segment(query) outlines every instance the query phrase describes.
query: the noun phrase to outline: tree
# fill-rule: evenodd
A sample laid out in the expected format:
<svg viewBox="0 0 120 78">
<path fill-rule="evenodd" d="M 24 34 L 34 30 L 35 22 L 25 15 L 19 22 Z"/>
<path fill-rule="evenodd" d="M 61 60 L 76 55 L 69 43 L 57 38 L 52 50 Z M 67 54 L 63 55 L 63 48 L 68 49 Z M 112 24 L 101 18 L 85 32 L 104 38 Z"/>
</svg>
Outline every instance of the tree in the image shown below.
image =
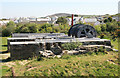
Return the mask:
<svg viewBox="0 0 120 78">
<path fill-rule="evenodd" d="M 6 26 L 2 26 L 2 31 L 1 29 L 2 33 L 2 36 L 5 37 L 10 36 L 15 30 L 15 23 L 12 21 L 9 22 L 9 24 L 8 22 Z"/>
<path fill-rule="evenodd" d="M 20 32 L 23 33 L 29 33 L 29 28 L 27 27 L 23 27 Z"/>
<path fill-rule="evenodd" d="M 106 31 L 106 24 L 102 24 L 101 26 L 101 30 L 102 32 Z"/>
<path fill-rule="evenodd" d="M 6 28 L 2 30 L 2 35 L 3 37 L 7 37 L 11 35 L 11 30 L 10 32 L 9 28 Z"/>
<path fill-rule="evenodd" d="M 110 21 L 107 19 L 105 19 L 104 22 L 105 23 L 106 23 Z"/>
<path fill-rule="evenodd" d="M 67 20 L 63 17 L 59 17 L 57 21 L 55 22 L 58 24 L 66 24 L 67 22 Z"/>
<path fill-rule="evenodd" d="M 116 27 L 114 23 L 109 23 L 111 22 L 107 23 L 106 24 L 106 31 L 108 32 L 115 31 Z"/>
<path fill-rule="evenodd" d="M 38 28 L 40 29 L 38 29 L 40 33 L 52 32 L 53 28 L 53 24 L 46 24 L 48 23 L 44 24 L 40 27 Z"/>
<path fill-rule="evenodd" d="M 37 28 L 36 24 L 29 24 L 28 29 L 29 27 L 29 32 L 32 33 L 36 33 L 37 32 Z"/>
<path fill-rule="evenodd" d="M 7 23 L 6 27 L 8 28 L 11 33 L 13 33 L 14 32 L 16 27 L 15 28 L 15 23 L 13 21 L 9 21 L 11 22 Z"/>
<path fill-rule="evenodd" d="M 0 27 L 0 38 L 2 35 L 2 27 Z"/>
<path fill-rule="evenodd" d="M 46 29 L 47 33 L 49 33 L 53 31 L 52 28 L 53 27 L 47 27 Z"/>
<path fill-rule="evenodd" d="M 25 24 L 20 23 L 19 22 L 16 26 L 15 32 L 18 33 L 20 33 L 22 28 L 24 25 Z"/>
<path fill-rule="evenodd" d="M 28 23 L 24 24 L 18 23 L 16 28 L 15 32 L 20 33 L 36 33 L 38 29 L 37 24 L 32 23 Z"/>
<path fill-rule="evenodd" d="M 111 23 L 112 21 L 112 17 L 109 17 L 108 19 Z"/>
<path fill-rule="evenodd" d="M 94 27 L 98 34 L 101 34 L 101 29 L 100 25 L 98 25 L 94 26 Z"/>
<path fill-rule="evenodd" d="M 14 26 L 15 28 L 15 23 L 13 21 L 9 21 L 11 22 L 7 23 L 6 27 L 7 25 L 7 27 L 10 26 Z"/>
<path fill-rule="evenodd" d="M 117 22 L 117 23 L 120 28 L 120 21 Z"/>
</svg>

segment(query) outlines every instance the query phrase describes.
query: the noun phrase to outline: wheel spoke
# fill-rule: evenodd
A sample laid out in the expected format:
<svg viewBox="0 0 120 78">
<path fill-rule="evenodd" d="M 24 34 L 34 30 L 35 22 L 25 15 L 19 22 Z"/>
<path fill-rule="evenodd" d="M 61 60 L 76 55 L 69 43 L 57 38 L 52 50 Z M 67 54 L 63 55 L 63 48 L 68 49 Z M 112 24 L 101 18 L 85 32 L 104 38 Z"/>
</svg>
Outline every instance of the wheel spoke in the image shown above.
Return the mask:
<svg viewBox="0 0 120 78">
<path fill-rule="evenodd" d="M 87 33 L 85 29 L 84 28 L 85 35 Z"/>
<path fill-rule="evenodd" d="M 93 30 L 91 30 L 87 33 L 89 33 Z"/>
</svg>

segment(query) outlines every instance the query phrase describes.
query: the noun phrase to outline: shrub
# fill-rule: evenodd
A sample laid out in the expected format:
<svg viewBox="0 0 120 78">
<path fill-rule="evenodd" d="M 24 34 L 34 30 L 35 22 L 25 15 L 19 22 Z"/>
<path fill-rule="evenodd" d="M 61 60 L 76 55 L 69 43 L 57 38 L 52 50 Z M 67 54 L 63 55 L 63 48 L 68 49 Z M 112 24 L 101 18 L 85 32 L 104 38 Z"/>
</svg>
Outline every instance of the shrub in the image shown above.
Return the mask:
<svg viewBox="0 0 120 78">
<path fill-rule="evenodd" d="M 6 28 L 2 30 L 2 35 L 3 37 L 7 37 L 11 35 L 11 31 L 7 28 Z"/>
<path fill-rule="evenodd" d="M 42 58 L 44 57 L 39 56 L 38 58 L 37 56 L 37 61 L 45 60 Z"/>
<path fill-rule="evenodd" d="M 101 30 L 102 32 L 106 31 L 106 24 L 102 24 L 101 26 Z"/>
<path fill-rule="evenodd" d="M 72 42 L 70 43 L 66 43 L 62 44 L 62 48 L 66 50 L 73 50 L 80 47 L 82 44 L 83 43 L 77 42 Z"/>
<path fill-rule="evenodd" d="M 66 24 L 67 22 L 66 18 L 62 17 L 59 17 L 57 21 L 55 22 L 58 24 Z"/>
<path fill-rule="evenodd" d="M 94 26 L 94 27 L 98 34 L 101 34 L 101 26 L 99 25 L 98 25 Z"/>
</svg>

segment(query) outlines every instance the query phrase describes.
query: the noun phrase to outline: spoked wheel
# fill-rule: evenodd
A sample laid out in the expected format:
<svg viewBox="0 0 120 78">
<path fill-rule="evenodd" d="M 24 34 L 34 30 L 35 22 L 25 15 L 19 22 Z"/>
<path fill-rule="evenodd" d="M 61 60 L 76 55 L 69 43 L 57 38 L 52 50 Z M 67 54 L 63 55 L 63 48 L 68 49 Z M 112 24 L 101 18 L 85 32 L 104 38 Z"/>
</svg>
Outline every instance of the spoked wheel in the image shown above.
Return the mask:
<svg viewBox="0 0 120 78">
<path fill-rule="evenodd" d="M 92 26 L 88 25 L 82 25 L 84 24 L 80 25 L 78 24 L 73 27 L 72 26 L 70 30 L 69 31 L 69 36 L 75 36 L 77 38 L 87 37 L 90 38 L 96 37 L 97 34 L 95 30 Z"/>
</svg>

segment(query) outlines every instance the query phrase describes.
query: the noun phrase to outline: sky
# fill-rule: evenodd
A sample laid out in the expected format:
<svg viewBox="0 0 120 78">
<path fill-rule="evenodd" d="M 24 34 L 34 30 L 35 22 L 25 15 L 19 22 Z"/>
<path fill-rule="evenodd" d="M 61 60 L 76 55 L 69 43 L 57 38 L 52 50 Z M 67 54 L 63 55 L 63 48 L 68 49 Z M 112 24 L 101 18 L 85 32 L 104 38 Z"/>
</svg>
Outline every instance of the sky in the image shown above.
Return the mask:
<svg viewBox="0 0 120 78">
<path fill-rule="evenodd" d="M 101 15 L 108 14 L 112 15 L 113 14 L 117 14 L 118 12 L 118 4 L 119 0 L 0 0 L 0 18 L 4 18 L 19 17 L 28 17 L 33 16 L 38 17 L 42 17 L 53 14 L 58 13 L 68 13 L 73 14 L 90 15 Z"/>
</svg>

